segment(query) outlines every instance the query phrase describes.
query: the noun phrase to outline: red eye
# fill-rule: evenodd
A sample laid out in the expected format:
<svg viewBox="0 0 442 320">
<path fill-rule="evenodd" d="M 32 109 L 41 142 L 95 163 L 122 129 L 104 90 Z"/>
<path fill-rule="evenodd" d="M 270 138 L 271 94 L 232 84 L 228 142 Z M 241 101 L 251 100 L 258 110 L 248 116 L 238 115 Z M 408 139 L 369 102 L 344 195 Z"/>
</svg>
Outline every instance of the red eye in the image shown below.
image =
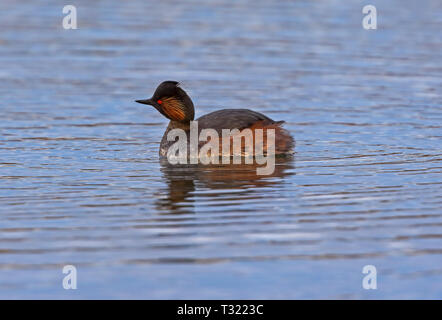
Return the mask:
<svg viewBox="0 0 442 320">
<path fill-rule="evenodd" d="M 159 104 L 162 104 L 162 100 L 157 100 L 158 105 Z"/>
</svg>

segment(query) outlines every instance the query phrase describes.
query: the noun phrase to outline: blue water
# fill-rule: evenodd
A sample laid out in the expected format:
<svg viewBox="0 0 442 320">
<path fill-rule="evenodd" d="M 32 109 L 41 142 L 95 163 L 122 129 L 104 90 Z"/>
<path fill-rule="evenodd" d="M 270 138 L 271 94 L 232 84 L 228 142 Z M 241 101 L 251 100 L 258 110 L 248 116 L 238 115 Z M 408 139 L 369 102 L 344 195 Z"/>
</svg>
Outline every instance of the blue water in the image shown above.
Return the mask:
<svg viewBox="0 0 442 320">
<path fill-rule="evenodd" d="M 76 1 L 78 30 L 63 30 L 63 3 L 56 1 L 21 2 L 1 0 L 0 9 L 0 298 L 291 298 L 363 299 L 382 298 L 442 298 L 442 93 L 442 5 L 440 1 L 370 1 L 378 11 L 378 30 L 364 30 L 361 26 L 363 1 L 99 1 Z M 195 102 L 197 116 L 223 108 L 251 108 L 285 123 L 297 141 L 295 158 L 279 160 L 272 176 L 257 176 L 253 166 L 195 167 L 172 167 L 159 163 L 158 146 L 168 121 L 152 108 L 132 102 L 150 96 L 158 84 L 165 80 L 179 80 Z M 373 264 L 377 270 L 377 290 L 362 289 L 362 267 Z M 64 265 L 76 266 L 78 290 L 63 290 Z"/>
</svg>

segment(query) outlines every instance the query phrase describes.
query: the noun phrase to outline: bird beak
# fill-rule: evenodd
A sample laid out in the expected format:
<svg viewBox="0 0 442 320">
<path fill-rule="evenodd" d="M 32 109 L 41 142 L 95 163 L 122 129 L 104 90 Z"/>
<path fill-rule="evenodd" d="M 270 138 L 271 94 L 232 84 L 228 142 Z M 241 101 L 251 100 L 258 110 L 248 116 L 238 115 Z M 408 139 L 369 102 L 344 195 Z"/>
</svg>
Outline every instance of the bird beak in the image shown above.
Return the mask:
<svg viewBox="0 0 442 320">
<path fill-rule="evenodd" d="M 146 99 L 144 100 L 135 100 L 135 102 L 148 105 L 153 105 L 152 100 L 150 99 Z"/>
</svg>

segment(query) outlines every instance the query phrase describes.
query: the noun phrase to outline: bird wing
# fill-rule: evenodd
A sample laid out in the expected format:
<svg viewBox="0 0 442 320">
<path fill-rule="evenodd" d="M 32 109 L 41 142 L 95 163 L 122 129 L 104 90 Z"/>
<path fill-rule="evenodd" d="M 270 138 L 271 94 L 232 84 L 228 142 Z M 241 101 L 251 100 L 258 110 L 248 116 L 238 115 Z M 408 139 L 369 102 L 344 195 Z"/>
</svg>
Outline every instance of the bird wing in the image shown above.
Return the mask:
<svg viewBox="0 0 442 320">
<path fill-rule="evenodd" d="M 203 129 L 209 128 L 214 129 L 220 134 L 222 129 L 242 129 L 247 128 L 259 121 L 263 121 L 267 124 L 282 123 L 282 121 L 275 122 L 275 121 L 260 113 L 247 109 L 223 109 L 204 115 L 197 119 L 198 123 L 198 127 L 199 131 Z"/>
</svg>

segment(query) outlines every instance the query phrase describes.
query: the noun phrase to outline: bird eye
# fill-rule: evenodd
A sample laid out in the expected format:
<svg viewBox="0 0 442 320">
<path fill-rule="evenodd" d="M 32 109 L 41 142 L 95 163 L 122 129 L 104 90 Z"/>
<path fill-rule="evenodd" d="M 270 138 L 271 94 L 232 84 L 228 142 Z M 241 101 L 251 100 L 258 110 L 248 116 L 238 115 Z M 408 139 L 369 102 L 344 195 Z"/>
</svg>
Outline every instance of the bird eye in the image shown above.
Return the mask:
<svg viewBox="0 0 442 320">
<path fill-rule="evenodd" d="M 162 104 L 162 100 L 157 100 L 158 105 L 159 104 Z"/>
</svg>

